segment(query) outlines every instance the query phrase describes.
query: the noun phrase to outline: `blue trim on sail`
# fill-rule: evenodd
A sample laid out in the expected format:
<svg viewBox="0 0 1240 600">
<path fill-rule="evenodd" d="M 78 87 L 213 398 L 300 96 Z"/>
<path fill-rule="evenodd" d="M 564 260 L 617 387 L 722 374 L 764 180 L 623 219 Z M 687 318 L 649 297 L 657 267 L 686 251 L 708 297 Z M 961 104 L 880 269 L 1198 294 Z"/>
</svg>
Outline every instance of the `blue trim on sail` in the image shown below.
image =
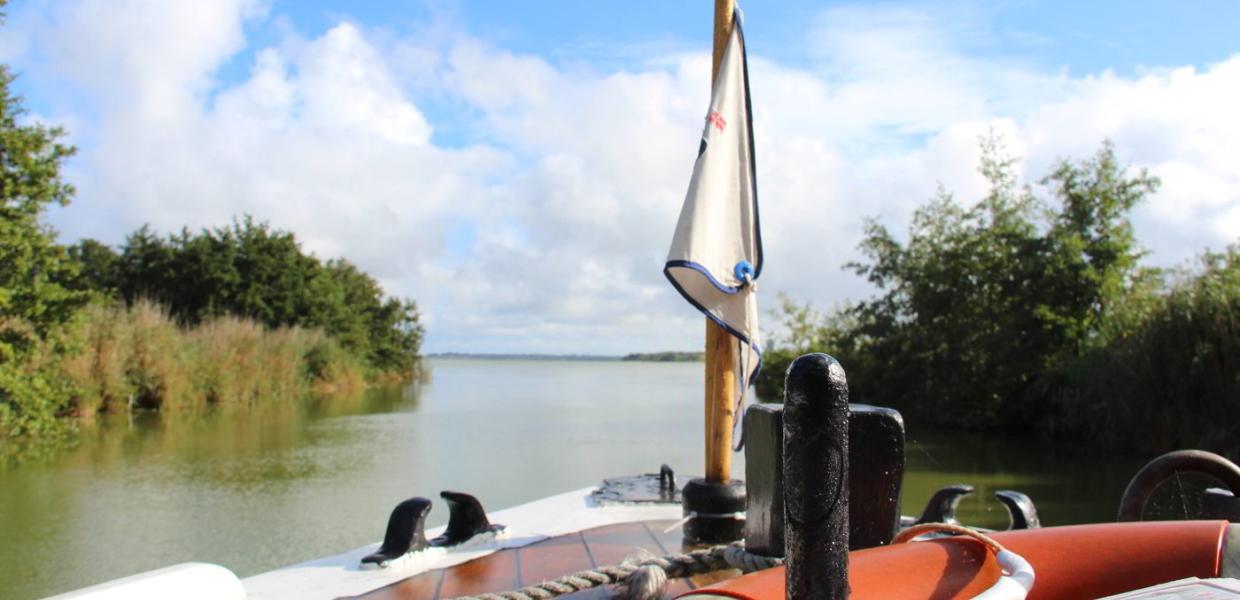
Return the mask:
<svg viewBox="0 0 1240 600">
<path fill-rule="evenodd" d="M 702 265 L 693 261 L 679 260 L 672 260 L 666 262 L 664 271 L 667 273 L 669 269 L 674 267 L 691 269 L 701 274 L 720 292 L 730 295 L 734 295 L 740 292 L 744 286 L 730 286 L 718 281 L 708 269 Z"/>
<path fill-rule="evenodd" d="M 733 336 L 749 345 L 757 355 L 758 359 L 757 364 L 746 381 L 747 385 L 752 387 L 761 369 L 763 358 L 762 349 L 750 338 L 723 321 L 688 294 L 670 272 L 672 267 L 683 267 L 692 269 L 706 276 L 720 291 L 731 294 L 739 293 L 740 289 L 729 292 L 727 287 L 722 287 L 709 273 L 703 266 L 688 261 L 676 260 L 667 262 L 663 271 L 664 275 L 683 298 L 707 317 Z"/>
<path fill-rule="evenodd" d="M 750 168 L 751 196 L 752 194 L 756 250 L 757 254 L 756 259 L 754 281 L 760 277 L 764 263 L 764 258 L 761 234 L 756 168 L 756 157 L 754 142 L 747 53 L 743 30 L 743 17 L 739 7 L 734 7 L 734 28 L 739 38 L 742 55 L 742 64 L 743 84 L 745 95 L 746 124 L 748 132 Z"/>
</svg>

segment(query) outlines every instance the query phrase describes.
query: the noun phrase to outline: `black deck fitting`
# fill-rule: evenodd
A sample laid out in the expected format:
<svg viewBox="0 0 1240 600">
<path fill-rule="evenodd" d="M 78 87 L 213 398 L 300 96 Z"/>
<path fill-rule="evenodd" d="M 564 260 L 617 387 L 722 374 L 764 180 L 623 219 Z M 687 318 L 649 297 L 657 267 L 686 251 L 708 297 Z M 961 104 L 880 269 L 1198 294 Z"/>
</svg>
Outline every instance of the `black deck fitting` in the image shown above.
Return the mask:
<svg viewBox="0 0 1240 600">
<path fill-rule="evenodd" d="M 691 478 L 681 492 L 683 513 L 688 518 L 683 527 L 683 536 L 685 544 L 716 544 L 729 542 L 741 539 L 745 522 L 744 513 L 746 506 L 746 489 L 743 480 L 731 479 L 725 482 L 715 482 L 700 478 Z"/>
<path fill-rule="evenodd" d="M 432 507 L 430 499 L 415 497 L 402 502 L 393 509 L 388 524 L 383 543 L 377 552 L 365 557 L 361 561 L 363 565 L 375 565 L 386 568 L 389 562 L 408 553 L 426 548 L 428 544 L 424 534 L 425 520 Z"/>
<path fill-rule="evenodd" d="M 666 464 L 662 464 L 660 468 L 659 477 L 659 489 L 662 495 L 669 499 L 675 495 L 676 489 L 676 482 L 675 475 L 670 466 Z"/>
<path fill-rule="evenodd" d="M 441 491 L 440 496 L 448 503 L 450 515 L 448 524 L 444 533 L 431 541 L 429 545 L 439 547 L 456 545 L 468 540 L 481 533 L 502 529 L 502 525 L 492 525 L 487 518 L 486 512 L 477 498 L 469 494 L 451 491 Z"/>
<path fill-rule="evenodd" d="M 852 550 L 890 544 L 898 530 L 902 489 L 905 467 L 905 434 L 903 420 L 899 412 L 893 409 L 862 404 L 849 404 L 848 486 L 849 498 L 849 548 Z"/>
<path fill-rule="evenodd" d="M 744 415 L 745 455 L 745 477 L 747 488 L 746 521 L 744 527 L 745 548 L 749 552 L 772 557 L 781 557 L 785 555 L 783 459 L 782 434 L 783 408 L 782 404 L 756 403 L 748 407 Z"/>
<path fill-rule="evenodd" d="M 807 354 L 796 359 L 788 369 L 785 380 L 786 397 L 783 424 L 783 465 L 785 492 L 786 599 L 791 600 L 841 600 L 848 598 L 850 591 L 847 577 L 849 544 L 848 387 L 844 371 L 836 359 L 824 354 Z"/>
<path fill-rule="evenodd" d="M 849 548 L 853 550 L 889 544 L 898 530 L 902 483 L 905 466 L 905 440 L 903 420 L 897 410 L 861 404 L 849 404 Z M 744 416 L 746 485 L 748 499 L 744 535 L 746 551 L 780 558 L 785 555 L 784 529 L 783 438 L 783 404 L 759 403 L 748 407 Z"/>
<path fill-rule="evenodd" d="M 935 523 L 959 524 L 956 513 L 960 501 L 966 496 L 974 492 L 973 486 L 966 484 L 954 484 L 942 488 L 935 492 L 928 502 L 920 517 L 915 522 L 916 524 Z"/>
<path fill-rule="evenodd" d="M 1024 493 L 1012 490 L 998 490 L 993 495 L 1004 505 L 1008 512 L 1010 520 L 1009 530 L 1041 528 L 1036 508 L 1032 500 Z"/>
<path fill-rule="evenodd" d="M 590 502 L 600 506 L 621 504 L 625 505 L 638 504 L 683 504 L 679 487 L 682 482 L 668 465 L 663 464 L 657 473 L 649 473 L 604 479 L 601 485 L 591 493 Z"/>
</svg>

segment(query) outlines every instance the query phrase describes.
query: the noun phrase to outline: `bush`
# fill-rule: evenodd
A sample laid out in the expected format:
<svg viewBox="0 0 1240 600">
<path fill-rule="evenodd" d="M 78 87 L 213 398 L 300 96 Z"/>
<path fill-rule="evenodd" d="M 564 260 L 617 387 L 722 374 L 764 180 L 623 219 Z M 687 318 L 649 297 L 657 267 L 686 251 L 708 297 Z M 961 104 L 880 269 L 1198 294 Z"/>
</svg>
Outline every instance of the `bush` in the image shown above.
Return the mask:
<svg viewBox="0 0 1240 600">
<path fill-rule="evenodd" d="M 3 395 L 3 400 L 0 404 L 0 458 L 12 451 L 18 450 L 23 439 L 51 442 L 62 438 L 74 430 L 72 424 L 58 417 L 64 416 L 71 404 L 72 386 L 60 371 L 57 363 L 59 351 L 48 351 L 43 345 L 30 349 L 22 361 L 0 361 L 0 391 Z"/>
<path fill-rule="evenodd" d="M 992 141 L 981 166 L 992 191 L 976 205 L 962 208 L 946 192 L 918 211 L 904 242 L 873 222 L 861 247 L 868 261 L 851 267 L 880 288 L 877 297 L 823 314 L 783 297 L 777 316 L 781 325 L 758 383 L 760 396 L 779 400 L 784 368 L 796 356 L 812 350 L 833 354 L 847 370 L 853 400 L 895 407 L 907 415 L 948 426 L 1034 428 L 1150 453 L 1193 446 L 1240 458 L 1240 441 L 1230 417 L 1240 412 L 1240 248 L 1205 253 L 1196 272 L 1182 272 L 1169 287 L 1160 271 L 1141 267 L 1126 213 L 1158 185 L 1148 174 L 1123 175 L 1108 144 L 1091 159 L 1076 164 L 1064 161 L 1043 181 L 1053 200 L 1040 200 L 1029 188 L 1016 185 L 1011 160 L 1003 158 Z"/>
<path fill-rule="evenodd" d="M 800 354 L 790 349 L 775 348 L 777 349 L 769 349 L 763 353 L 763 361 L 762 368 L 754 382 L 756 399 L 761 402 L 782 403 L 784 399 L 784 380 L 787 369 Z"/>
<path fill-rule="evenodd" d="M 847 370 L 854 400 L 893 407 L 933 422 L 960 427 L 1030 427 L 1043 417 L 1063 365 L 1078 356 L 1100 329 L 1105 312 L 1144 278 L 1126 213 L 1157 187 L 1157 180 L 1142 172 L 1126 177 L 1108 143 L 1093 158 L 1077 163 L 1063 161 L 1042 181 L 1043 195 L 1016 181 L 1016 161 L 1005 155 L 997 139 L 984 140 L 981 172 L 991 184 L 988 194 L 972 205 L 961 205 L 945 190 L 915 213 L 905 242 L 876 221 L 869 222 L 861 249 L 865 260 L 848 266 L 878 287 L 879 296 L 836 310 L 825 317 L 786 301 L 782 313 L 789 336 L 782 348 L 795 351 L 824 351 L 835 356 Z"/>
<path fill-rule="evenodd" d="M 1107 314 L 1106 326 L 1087 351 L 1067 369 L 1066 382 L 1055 400 L 1060 412 L 1048 425 L 1052 429 L 1089 435 L 1111 445 L 1155 452 L 1193 446 L 1240 458 L 1240 438 L 1230 417 L 1240 412 L 1240 250 L 1233 247 L 1222 253 L 1206 252 L 1197 273 L 1183 277 L 1165 294 L 1136 293 Z"/>
</svg>

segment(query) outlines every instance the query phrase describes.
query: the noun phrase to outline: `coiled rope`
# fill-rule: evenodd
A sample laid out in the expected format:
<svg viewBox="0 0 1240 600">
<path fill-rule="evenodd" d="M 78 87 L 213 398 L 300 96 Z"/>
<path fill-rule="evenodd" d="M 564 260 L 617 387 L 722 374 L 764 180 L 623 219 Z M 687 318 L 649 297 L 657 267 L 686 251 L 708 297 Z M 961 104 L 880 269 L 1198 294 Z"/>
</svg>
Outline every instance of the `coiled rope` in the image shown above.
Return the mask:
<svg viewBox="0 0 1240 600">
<path fill-rule="evenodd" d="M 618 565 L 606 566 L 580 572 L 511 591 L 460 597 L 452 600 L 545 600 L 558 596 L 605 585 L 620 584 L 617 596 L 626 600 L 653 600 L 662 596 L 667 580 L 731 569 L 738 569 L 746 573 L 782 565 L 784 559 L 758 555 L 748 552 L 740 541 L 732 544 L 657 557 L 643 551 Z"/>
</svg>

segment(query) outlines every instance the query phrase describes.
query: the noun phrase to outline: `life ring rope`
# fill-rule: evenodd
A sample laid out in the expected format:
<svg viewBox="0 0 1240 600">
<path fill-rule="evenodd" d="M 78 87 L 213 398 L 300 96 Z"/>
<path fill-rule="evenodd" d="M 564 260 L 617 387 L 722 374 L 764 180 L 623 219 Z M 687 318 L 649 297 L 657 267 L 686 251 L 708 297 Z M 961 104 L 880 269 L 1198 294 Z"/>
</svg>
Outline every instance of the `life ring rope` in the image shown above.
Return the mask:
<svg viewBox="0 0 1240 600">
<path fill-rule="evenodd" d="M 1032 566 L 1022 557 L 1006 548 L 997 541 L 981 532 L 959 525 L 943 523 L 926 523 L 913 526 L 903 530 L 893 538 L 893 543 L 906 543 L 931 533 L 950 533 L 969 538 L 979 542 L 996 555 L 1002 574 L 994 585 L 975 597 L 974 600 L 1024 600 L 1034 584 L 1035 576 Z"/>
</svg>

